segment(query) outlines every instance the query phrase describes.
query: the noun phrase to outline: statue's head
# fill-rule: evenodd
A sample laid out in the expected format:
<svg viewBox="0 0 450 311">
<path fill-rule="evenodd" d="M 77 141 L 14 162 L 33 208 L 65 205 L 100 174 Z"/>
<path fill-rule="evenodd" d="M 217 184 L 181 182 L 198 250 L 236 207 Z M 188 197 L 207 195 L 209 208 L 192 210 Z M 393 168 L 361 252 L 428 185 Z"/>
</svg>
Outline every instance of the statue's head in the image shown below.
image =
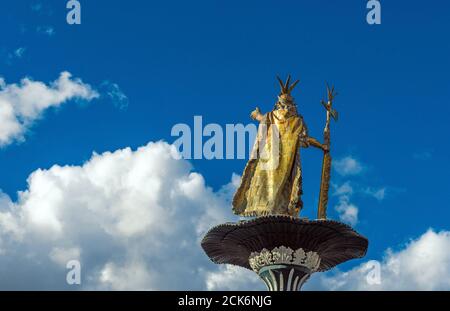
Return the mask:
<svg viewBox="0 0 450 311">
<path fill-rule="evenodd" d="M 295 104 L 294 99 L 291 95 L 291 92 L 299 82 L 299 80 L 295 81 L 294 83 L 290 84 L 291 77 L 289 75 L 285 83 L 278 77 L 277 78 L 281 88 L 281 91 L 278 97 L 278 100 L 274 108 L 279 111 L 282 115 L 286 116 L 294 114 L 297 114 L 297 109 Z"/>
</svg>

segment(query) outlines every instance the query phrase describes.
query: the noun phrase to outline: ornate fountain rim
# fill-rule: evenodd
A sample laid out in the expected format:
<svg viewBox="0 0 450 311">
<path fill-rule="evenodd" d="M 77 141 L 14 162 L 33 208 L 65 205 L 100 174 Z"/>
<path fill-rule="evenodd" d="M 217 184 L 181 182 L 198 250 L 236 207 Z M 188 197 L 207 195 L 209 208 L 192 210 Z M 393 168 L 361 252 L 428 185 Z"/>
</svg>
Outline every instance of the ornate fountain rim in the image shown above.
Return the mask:
<svg viewBox="0 0 450 311">
<path fill-rule="evenodd" d="M 301 266 L 307 269 L 312 273 L 318 270 L 321 260 L 319 254 L 313 251 L 305 252 L 304 248 L 300 248 L 294 251 L 292 248 L 283 246 L 273 248 L 271 251 L 270 251 L 265 248 L 258 252 L 251 252 L 249 259 L 249 264 L 253 271 L 257 273 L 264 267 L 274 265 L 292 265 Z"/>
<path fill-rule="evenodd" d="M 297 251 L 300 247 L 306 252 L 316 252 L 320 258 L 320 265 L 317 271 L 325 271 L 348 260 L 363 257 L 366 253 L 369 241 L 349 226 L 340 222 L 332 220 L 310 220 L 281 215 L 259 216 L 254 219 L 240 221 L 236 223 L 227 223 L 216 226 L 210 229 L 201 242 L 201 246 L 212 261 L 219 264 L 231 264 L 254 270 L 249 261 L 251 254 L 256 252 L 261 253 L 264 248 L 271 251 L 276 247 L 285 246 Z"/>
</svg>

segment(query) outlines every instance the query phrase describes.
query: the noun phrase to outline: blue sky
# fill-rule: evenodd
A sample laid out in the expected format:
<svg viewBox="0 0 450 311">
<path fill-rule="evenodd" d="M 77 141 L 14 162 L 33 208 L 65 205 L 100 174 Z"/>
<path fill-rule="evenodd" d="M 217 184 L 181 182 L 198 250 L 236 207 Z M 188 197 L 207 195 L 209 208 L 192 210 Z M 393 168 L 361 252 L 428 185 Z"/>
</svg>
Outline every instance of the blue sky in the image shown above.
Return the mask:
<svg viewBox="0 0 450 311">
<path fill-rule="evenodd" d="M 24 76 L 46 83 L 56 80 L 65 70 L 100 92 L 100 98 L 90 101 L 77 100 L 48 110 L 26 131 L 24 141 L 11 143 L 0 148 L 0 189 L 15 203 L 18 192 L 28 189 L 27 177 L 38 169 L 48 169 L 56 164 L 78 166 L 89 160 L 94 151 L 99 154 L 129 147 L 135 149 L 152 141 L 175 141 L 169 134 L 175 123 L 192 124 L 194 115 L 202 115 L 205 123 L 250 123 L 249 113 L 258 105 L 265 113 L 272 108 L 278 91 L 275 76 L 291 74 L 301 81 L 294 94 L 300 111 L 308 124 L 311 135 L 321 139 L 325 114 L 319 100 L 325 95 L 325 81 L 335 84 L 339 94 L 334 105 L 340 114 L 339 122 L 332 125 L 333 155 L 336 160 L 355 159 L 362 169 L 349 177 L 333 172 L 333 182 L 338 188 L 348 181 L 354 190 L 350 200 L 359 210 L 356 229 L 370 239 L 370 246 L 367 258 L 381 260 L 387 248 L 401 249 L 411 239 L 418 238 L 431 227 L 437 232 L 450 229 L 447 199 L 450 191 L 450 149 L 448 144 L 450 83 L 448 73 L 450 69 L 448 31 L 450 27 L 448 2 L 426 4 L 422 1 L 382 1 L 382 24 L 373 26 L 366 24 L 366 1 L 244 1 L 105 1 L 82 1 L 82 25 L 67 25 L 65 1 L 4 1 L 0 4 L 2 37 L 0 45 L 0 74 L 7 84 L 18 83 Z M 194 160 L 192 166 L 216 192 L 231 179 L 233 173 L 241 174 L 245 160 Z M 320 174 L 321 154 L 316 150 L 304 150 L 303 155 L 305 216 L 312 218 L 315 214 Z M 125 107 L 106 95 L 105 86 L 117 85 L 127 98 Z M 338 219 L 339 194 L 330 200 L 329 217 Z M 343 264 L 344 271 L 360 264 L 361 260 Z M 378 199 L 369 194 L 383 189 L 385 195 Z"/>
</svg>

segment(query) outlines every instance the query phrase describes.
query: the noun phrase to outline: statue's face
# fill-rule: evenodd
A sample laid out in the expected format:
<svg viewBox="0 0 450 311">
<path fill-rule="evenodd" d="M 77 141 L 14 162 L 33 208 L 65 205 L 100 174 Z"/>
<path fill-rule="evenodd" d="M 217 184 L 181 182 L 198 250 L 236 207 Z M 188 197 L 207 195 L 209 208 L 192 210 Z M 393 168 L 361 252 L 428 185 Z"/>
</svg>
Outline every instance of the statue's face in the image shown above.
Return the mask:
<svg viewBox="0 0 450 311">
<path fill-rule="evenodd" d="M 286 94 L 281 94 L 283 95 L 278 96 L 278 100 L 277 105 L 280 109 L 289 109 L 289 107 L 293 106 L 293 98 L 290 96 Z"/>
<path fill-rule="evenodd" d="M 293 105 L 293 100 L 291 96 L 284 94 L 283 94 L 278 97 L 278 101 L 276 105 L 277 111 L 276 109 L 277 115 L 278 117 L 282 118 L 286 118 L 296 113 L 296 109 L 294 103 Z"/>
</svg>

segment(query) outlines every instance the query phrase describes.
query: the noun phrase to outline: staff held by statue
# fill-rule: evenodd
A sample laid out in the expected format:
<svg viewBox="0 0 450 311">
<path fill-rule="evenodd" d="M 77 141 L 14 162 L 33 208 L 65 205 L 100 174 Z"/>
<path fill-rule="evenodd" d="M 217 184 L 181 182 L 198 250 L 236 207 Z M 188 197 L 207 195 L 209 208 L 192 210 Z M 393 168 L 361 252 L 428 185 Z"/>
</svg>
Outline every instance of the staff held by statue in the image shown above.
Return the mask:
<svg viewBox="0 0 450 311">
<path fill-rule="evenodd" d="M 333 109 L 333 100 L 337 94 L 335 91 L 334 86 L 330 88 L 327 83 L 327 90 L 328 100 L 326 103 L 323 99 L 321 102 L 326 110 L 326 124 L 324 130 L 324 143 L 327 147 L 324 151 L 322 166 L 322 170 L 320 190 L 319 199 L 317 219 L 327 219 L 326 212 L 328 200 L 329 187 L 331 174 L 331 166 L 332 160 L 330 152 L 331 141 L 330 134 L 330 121 L 332 117 L 336 122 L 338 119 L 338 112 Z"/>
</svg>

